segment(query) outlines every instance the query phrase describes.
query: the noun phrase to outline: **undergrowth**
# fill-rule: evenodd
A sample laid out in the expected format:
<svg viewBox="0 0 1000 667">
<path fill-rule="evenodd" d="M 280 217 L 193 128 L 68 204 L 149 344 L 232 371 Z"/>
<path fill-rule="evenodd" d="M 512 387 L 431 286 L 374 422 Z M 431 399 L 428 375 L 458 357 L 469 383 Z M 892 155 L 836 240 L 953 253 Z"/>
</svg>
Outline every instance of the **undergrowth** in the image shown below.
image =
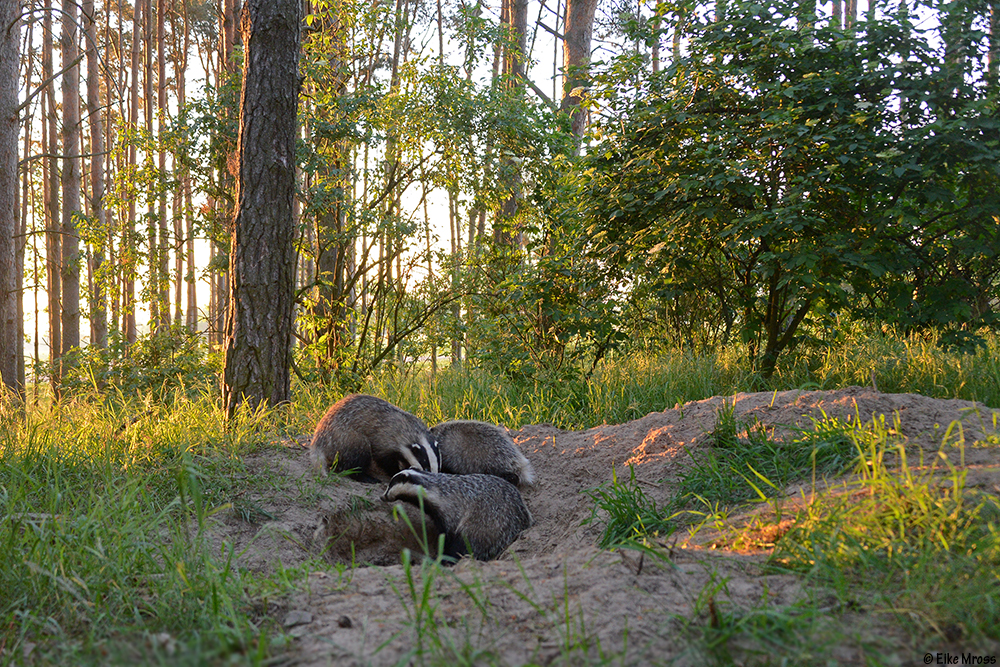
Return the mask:
<svg viewBox="0 0 1000 667">
<path fill-rule="evenodd" d="M 385 367 L 363 381 L 357 391 L 381 396 L 432 424 L 451 419 L 480 419 L 518 429 L 526 425 L 547 423 L 563 429 L 578 430 L 604 424 L 619 424 L 690 401 L 741 392 L 825 389 L 874 385 L 881 392 L 916 393 L 931 397 L 973 400 L 991 407 L 1000 407 L 1000 337 L 985 333 L 985 345 L 971 352 L 946 351 L 934 333 L 905 336 L 846 322 L 827 336 L 781 357 L 776 373 L 767 381 L 747 364 L 747 352 L 739 344 L 712 350 L 629 349 L 610 354 L 594 369 L 565 369 L 561 374 L 516 380 L 487 370 L 467 366 L 443 369 L 434 374 L 419 363 Z M 314 425 L 326 408 L 346 392 L 336 387 L 321 388 L 303 383 L 296 385 L 293 409 Z"/>
<path fill-rule="evenodd" d="M 269 411 L 243 412 L 227 423 L 208 366 L 185 353 L 160 355 L 158 376 L 144 378 L 139 364 L 127 367 L 127 382 L 103 371 L 102 358 L 83 368 L 67 399 L 52 405 L 44 397 L 21 412 L 0 408 L 0 662 L 198 664 L 267 661 L 274 651 L 260 598 L 292 586 L 297 575 L 284 571 L 273 581 L 236 569 L 231 549 L 209 548 L 202 529 L 211 514 L 228 507 L 249 523 L 268 519 L 239 493 L 249 486 L 262 491 L 278 483 L 266 473 L 250 474 L 240 459 L 282 437 L 306 435 L 343 390 L 296 384 L 293 403 Z M 652 550 L 677 528 L 700 522 L 724 525 L 730 511 L 750 501 L 775 502 L 789 484 L 834 477 L 856 466 L 860 476 L 826 502 L 809 504 L 775 548 L 772 566 L 804 575 L 848 601 L 862 587 L 876 591 L 871 606 L 893 612 L 934 636 L 997 637 L 998 508 L 994 497 L 969 494 L 959 473 L 937 462 L 937 477 L 911 467 L 883 425 L 822 419 L 811 428 L 778 437 L 758 423 L 739 423 L 725 410 L 719 417 L 710 453 L 696 455 L 690 473 L 664 505 L 656 506 L 630 476 L 615 471 L 611 484 L 591 491 L 598 517 L 608 517 L 603 546 L 629 545 Z M 458 418 L 481 419 L 515 428 L 541 422 L 572 429 L 622 422 L 693 400 L 743 391 L 824 388 L 876 384 L 880 391 L 900 391 L 1000 405 L 1000 353 L 995 335 L 973 353 L 945 352 L 931 336 L 907 337 L 849 327 L 783 358 L 767 383 L 747 367 L 739 346 L 704 352 L 647 350 L 611 353 L 595 369 L 516 381 L 473 368 L 444 369 L 433 376 L 418 365 L 391 368 L 365 379 L 359 390 L 382 396 L 431 423 Z M 766 613 L 715 610 L 726 638 L 783 625 L 783 619 Z M 567 610 L 544 607 L 545 616 L 565 626 L 564 661 L 591 651 L 583 623 Z M 493 662 L 496 656 L 428 637 L 422 654 L 460 662 Z M 426 616 L 411 619 L 427 632 Z"/>
<path fill-rule="evenodd" d="M 0 603 L 0 663 L 74 664 L 161 661 L 176 664 L 207 664 L 231 655 L 253 664 L 268 654 L 267 632 L 253 621 L 245 576 L 233 566 L 233 550 L 213 551 L 203 533 L 207 518 L 230 502 L 248 480 L 239 456 L 259 446 L 271 427 L 268 412 L 242 412 L 226 425 L 220 401 L 179 397 L 167 405 L 69 400 L 49 411 L 30 410 L 25 414 L 5 413 L 0 418 Z"/>
<path fill-rule="evenodd" d="M 930 461 L 915 461 L 898 436 L 899 423 L 888 427 L 883 416 L 863 425 L 857 420 L 842 422 L 825 416 L 808 432 L 798 431 L 785 444 L 774 440 L 759 423 L 737 424 L 729 407 L 720 410 L 709 453 L 697 456 L 691 473 L 678 483 L 674 496 L 659 509 L 634 482 L 618 480 L 588 492 L 596 505 L 591 520 L 604 522 L 602 545 L 663 552 L 664 538 L 685 525 L 694 533 L 710 524 L 726 545 L 751 544 L 768 519 L 732 522 L 732 510 L 751 500 L 770 503 L 777 532 L 768 562 L 770 571 L 802 575 L 812 591 L 826 591 L 823 603 L 809 596 L 790 609 L 776 609 L 763 602 L 759 608 L 739 609 L 727 602 L 726 580 L 709 582 L 690 616 L 678 618 L 684 632 L 697 640 L 690 649 L 707 661 L 725 665 L 740 659 L 746 646 L 771 647 L 786 658 L 808 662 L 822 657 L 824 645 L 851 643 L 874 660 L 881 649 L 860 634 L 852 635 L 830 620 L 844 613 L 871 613 L 876 618 L 890 618 L 906 629 L 922 653 L 961 643 L 973 647 L 983 640 L 1000 641 L 1000 501 L 996 495 L 966 488 L 965 472 L 949 462 L 944 449 L 966 447 L 958 423 L 947 429 L 941 451 Z M 810 480 L 794 510 L 781 512 L 788 484 Z M 705 508 L 701 511 L 690 509 L 692 499 Z M 842 472 L 853 472 L 852 476 L 833 481 Z M 989 439 L 972 446 L 991 446 Z"/>
<path fill-rule="evenodd" d="M 814 422 L 812 429 L 787 428 L 795 435 L 782 439 L 760 421 L 742 422 L 736 419 L 733 403 L 724 402 L 718 413 L 715 428 L 710 434 L 705 452 L 688 452 L 692 462 L 684 477 L 674 485 L 674 492 L 662 508 L 658 507 L 636 483 L 633 469 L 628 482 L 620 482 L 615 471 L 611 483 L 586 491 L 595 505 L 588 523 L 599 522 L 605 527 L 599 544 L 605 548 L 620 546 L 642 548 L 657 540 L 661 541 L 679 528 L 717 518 L 752 499 L 763 501 L 782 495 L 788 485 L 801 481 L 823 479 L 846 472 L 857 460 L 857 451 L 852 436 L 858 429 L 857 423 L 826 416 Z"/>
</svg>

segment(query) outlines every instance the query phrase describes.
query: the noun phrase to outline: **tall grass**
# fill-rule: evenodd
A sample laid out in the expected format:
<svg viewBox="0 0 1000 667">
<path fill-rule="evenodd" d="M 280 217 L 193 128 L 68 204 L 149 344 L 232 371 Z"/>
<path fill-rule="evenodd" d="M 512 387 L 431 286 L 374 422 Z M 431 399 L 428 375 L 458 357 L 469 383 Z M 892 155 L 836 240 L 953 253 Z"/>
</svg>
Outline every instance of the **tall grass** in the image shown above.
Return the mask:
<svg viewBox="0 0 1000 667">
<path fill-rule="evenodd" d="M 965 488 L 965 471 L 954 468 L 944 456 L 913 467 L 902 444 L 893 442 L 887 428 L 873 430 L 867 441 L 855 441 L 864 463 L 857 478 L 844 483 L 841 492 L 811 502 L 796 518 L 794 526 L 778 543 L 771 560 L 779 569 L 803 572 L 848 598 L 853 590 L 864 588 L 871 607 L 892 611 L 905 622 L 916 626 L 914 630 L 955 641 L 963 638 L 1000 640 L 1000 499 Z"/>
<path fill-rule="evenodd" d="M 818 388 L 834 388 L 852 385 L 870 386 L 873 380 L 880 391 L 892 393 L 916 393 L 937 398 L 957 398 L 977 401 L 992 407 L 1000 407 L 1000 336 L 991 332 L 983 332 L 983 344 L 972 353 L 944 349 L 941 344 L 941 335 L 933 331 L 903 335 L 890 329 L 881 329 L 868 324 L 839 321 L 824 341 L 801 347 L 784 358 L 772 383 L 777 389 L 808 385 Z"/>
<path fill-rule="evenodd" d="M 935 333 L 905 336 L 866 325 L 845 322 L 809 344 L 802 344 L 780 358 L 776 373 L 767 381 L 748 364 L 746 348 L 739 344 L 708 351 L 639 349 L 608 355 L 592 373 L 567 371 L 557 376 L 518 380 L 484 368 L 445 368 L 432 376 L 427 366 L 388 367 L 365 380 L 359 391 L 378 395 L 418 415 L 430 424 L 451 419 L 481 419 L 516 429 L 529 424 L 547 423 L 565 429 L 582 429 L 606 423 L 622 423 L 693 400 L 742 392 L 799 389 L 835 389 L 852 386 L 875 386 L 882 392 L 917 393 L 932 397 L 973 400 L 992 407 L 1000 407 L 1000 337 L 986 333 L 984 346 L 971 353 L 943 350 Z M 293 421 L 308 430 L 342 393 L 336 388 L 297 385 Z"/>
<path fill-rule="evenodd" d="M 179 664 L 204 664 L 228 655 L 243 655 L 248 661 L 266 649 L 266 636 L 250 621 L 243 577 L 232 565 L 232 551 L 212 551 L 202 532 L 207 517 L 225 503 L 241 467 L 237 454 L 253 447 L 269 428 L 266 412 L 243 413 L 227 425 L 220 402 L 204 397 L 199 400 L 177 399 L 167 406 L 76 400 L 45 410 L 30 410 L 25 414 L 7 413 L 0 416 L 0 644 L 2 662 L 39 661 L 52 664 L 165 660 Z"/>
<path fill-rule="evenodd" d="M 293 403 L 269 411 L 243 412 L 229 422 L 215 393 L 181 385 L 183 390 L 144 395 L 85 396 L 21 413 L 0 413 L 0 662 L 161 662 L 197 665 L 234 657 L 247 663 L 261 660 L 268 652 L 266 626 L 255 624 L 251 596 L 261 583 L 233 567 L 231 551 L 210 548 L 202 532 L 207 517 L 238 497 L 237 489 L 248 483 L 241 456 L 283 436 L 308 434 L 328 406 L 343 394 L 338 388 L 296 385 Z M 432 423 L 455 418 L 482 419 L 514 428 L 543 422 L 571 430 L 626 421 L 691 400 L 760 389 L 825 388 L 876 383 L 881 391 L 905 391 L 945 398 L 964 398 L 1000 407 L 1000 350 L 995 336 L 972 355 L 941 351 L 933 337 L 903 337 L 858 327 L 846 327 L 811 347 L 802 346 L 781 360 L 777 373 L 766 384 L 749 366 L 739 345 L 706 353 L 649 350 L 610 356 L 590 374 L 567 372 L 558 377 L 516 381 L 481 369 L 447 369 L 432 376 L 423 368 L 390 369 L 367 379 L 361 390 L 384 397 Z M 925 581 L 956 581 L 971 593 L 995 591 L 997 583 L 984 574 L 983 563 L 997 565 L 995 507 L 920 493 L 922 479 L 915 476 L 894 507 L 903 519 L 887 525 L 886 534 L 952 521 L 952 532 L 929 532 L 916 543 L 884 542 L 875 548 L 888 578 L 918 592 L 917 575 Z M 740 468 L 742 475 L 731 475 L 745 494 L 758 473 L 784 484 L 810 466 L 800 460 L 791 476 L 781 472 L 788 458 L 779 445 L 747 436 L 714 462 L 702 462 L 703 479 L 691 476 L 686 499 L 715 489 L 712 473 Z M 854 542 L 823 542 L 836 526 L 818 514 L 787 541 L 784 564 L 791 568 L 858 573 L 871 556 Z M 961 621 L 957 605 L 935 592 L 921 608 L 928 624 L 957 623 L 971 634 L 988 630 Z M 993 593 L 959 598 L 991 622 L 1000 621 Z M 915 515 L 905 502 L 941 500 L 936 514 Z M 846 525 L 878 507 L 857 513 L 829 511 Z M 926 554 L 914 560 L 902 560 L 884 544 L 903 544 L 901 553 Z M 853 553 L 856 560 L 832 561 L 833 555 Z M 947 542 L 949 548 L 938 554 L 927 546 Z M 764 470 L 759 458 L 769 456 L 775 468 Z M 649 514 L 647 531 L 663 509 Z"/>
</svg>

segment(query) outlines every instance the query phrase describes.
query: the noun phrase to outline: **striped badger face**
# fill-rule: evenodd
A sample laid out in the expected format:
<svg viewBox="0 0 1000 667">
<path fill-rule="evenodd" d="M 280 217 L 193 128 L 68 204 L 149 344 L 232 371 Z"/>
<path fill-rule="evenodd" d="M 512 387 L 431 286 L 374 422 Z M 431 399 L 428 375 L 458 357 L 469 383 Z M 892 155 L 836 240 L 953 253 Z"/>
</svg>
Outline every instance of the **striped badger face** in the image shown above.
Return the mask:
<svg viewBox="0 0 1000 667">
<path fill-rule="evenodd" d="M 432 439 L 421 438 L 421 441 L 404 446 L 401 453 L 403 457 L 409 465 L 409 467 L 436 473 L 440 471 L 440 457 L 437 442 Z"/>
<path fill-rule="evenodd" d="M 382 501 L 391 502 L 401 499 L 414 499 L 426 494 L 425 484 L 428 480 L 423 471 L 415 469 L 406 469 L 395 474 L 391 479 L 386 490 L 382 496 Z"/>
</svg>

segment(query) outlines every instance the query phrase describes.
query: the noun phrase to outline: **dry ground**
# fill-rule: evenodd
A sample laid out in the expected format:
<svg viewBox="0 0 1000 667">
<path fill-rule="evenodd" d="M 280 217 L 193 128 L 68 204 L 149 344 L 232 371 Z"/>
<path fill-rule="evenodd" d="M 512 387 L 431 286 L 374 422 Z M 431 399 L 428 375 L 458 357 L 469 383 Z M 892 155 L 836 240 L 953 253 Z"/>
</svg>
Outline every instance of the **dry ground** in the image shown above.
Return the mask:
<svg viewBox="0 0 1000 667">
<path fill-rule="evenodd" d="M 996 430 L 996 412 L 965 401 L 879 393 L 867 387 L 841 390 L 740 394 L 688 403 L 626 423 L 571 432 L 544 425 L 509 425 L 515 440 L 534 465 L 539 482 L 523 494 L 536 522 L 500 559 L 486 564 L 463 559 L 457 566 L 420 575 L 417 564 L 408 571 L 399 561 L 402 546 L 419 547 L 409 531 L 379 499 L 383 487 L 342 480 L 317 481 L 309 468 L 307 437 L 259 452 L 247 461 L 250 471 L 270 472 L 274 492 L 250 498 L 219 516 L 212 537 L 236 545 L 240 565 L 258 571 L 304 566 L 309 573 L 292 596 L 270 603 L 269 614 L 285 623 L 288 664 L 309 665 L 409 664 L 418 649 L 426 661 L 447 664 L 459 660 L 508 664 L 591 664 L 606 659 L 614 664 L 704 664 L 706 656 L 686 638 L 723 610 L 774 609 L 784 617 L 795 617 L 797 602 L 811 595 L 812 608 L 823 608 L 822 592 L 805 589 L 797 577 L 762 573 L 765 552 L 723 550 L 706 532 L 691 540 L 673 540 L 667 561 L 628 551 L 605 552 L 596 548 L 600 526 L 584 524 L 594 504 L 583 491 L 610 481 L 613 467 L 621 472 L 631 465 L 647 496 L 662 504 L 692 461 L 687 451 L 705 447 L 723 401 L 735 402 L 735 416 L 742 421 L 754 417 L 781 432 L 791 426 L 809 427 L 822 416 L 899 419 L 900 432 L 912 450 L 937 455 L 949 424 L 960 422 L 966 448 L 945 447 L 954 464 L 968 468 L 968 484 L 1000 495 L 1000 446 L 970 446 Z M 896 630 L 892 618 L 868 613 L 861 603 L 856 610 L 836 609 L 837 641 L 829 646 L 818 636 L 812 648 L 798 647 L 792 664 L 861 664 L 860 645 L 884 657 L 885 664 L 923 664 L 924 651 L 952 647 L 915 646 Z M 780 661 L 770 649 L 736 648 L 750 662 Z"/>
</svg>

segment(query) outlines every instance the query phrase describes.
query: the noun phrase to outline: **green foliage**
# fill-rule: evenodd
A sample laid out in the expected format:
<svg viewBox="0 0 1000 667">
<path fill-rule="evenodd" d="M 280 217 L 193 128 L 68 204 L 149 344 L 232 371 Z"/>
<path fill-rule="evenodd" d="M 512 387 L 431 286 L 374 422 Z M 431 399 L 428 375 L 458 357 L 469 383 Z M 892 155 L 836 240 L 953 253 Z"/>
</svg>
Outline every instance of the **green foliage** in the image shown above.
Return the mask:
<svg viewBox="0 0 1000 667">
<path fill-rule="evenodd" d="M 663 511 L 657 508 L 656 503 L 646 495 L 636 481 L 634 468 L 630 466 L 630 475 L 627 483 L 620 483 L 616 471 L 612 469 L 612 481 L 609 485 L 587 490 L 586 493 L 595 504 L 590 517 L 583 523 L 588 524 L 598 521 L 598 511 L 603 512 L 600 519 L 604 526 L 604 531 L 599 542 L 599 546 L 606 549 L 622 546 L 645 545 L 648 539 L 663 539 L 669 537 L 676 529 Z"/>
<path fill-rule="evenodd" d="M 240 414 L 226 429 L 224 412 L 218 402 L 177 397 L 169 406 L 124 402 L 119 405 L 67 400 L 50 411 L 0 416 L 0 587 L 5 592 L 0 601 L 0 642 L 11 655 L 32 655 L 32 660 L 52 664 L 160 661 L 170 659 L 186 664 L 203 664 L 266 651 L 266 629 L 252 624 L 247 588 L 251 583 L 234 566 L 231 546 L 216 554 L 203 535 L 208 517 L 246 485 L 247 479 L 236 455 L 257 441 L 268 426 L 263 414 Z"/>
<path fill-rule="evenodd" d="M 348 2 L 316 5 L 308 18 L 302 65 L 306 95 L 300 116 L 307 133 L 297 152 L 304 178 L 301 255 L 315 262 L 315 273 L 299 295 L 302 307 L 297 365 L 301 377 L 355 388 L 382 364 L 424 354 L 441 343 L 460 338 L 466 325 L 458 302 L 493 286 L 480 270 L 488 244 L 481 238 L 471 241 L 463 254 L 459 204 L 467 207 L 471 218 L 485 217 L 513 195 L 525 164 L 543 172 L 553 143 L 552 114 L 501 81 L 483 85 L 463 68 L 418 54 L 372 55 L 372 46 L 394 37 L 405 44 L 420 19 L 386 5 Z M 410 210 L 409 197 L 425 202 L 434 190 L 448 197 L 454 247 L 448 255 L 435 254 L 431 215 L 427 205 Z M 496 24 L 465 8 L 454 18 L 460 41 L 468 41 L 466 68 L 483 55 L 473 42 L 500 35 Z"/>
<path fill-rule="evenodd" d="M 162 398 L 177 390 L 193 395 L 216 388 L 222 362 L 218 356 L 207 351 L 203 336 L 190 333 L 185 327 L 173 326 L 167 329 L 141 336 L 134 344 L 129 344 L 118 335 L 111 336 L 107 348 L 88 346 L 63 356 L 64 372 L 61 382 L 61 390 L 70 394 L 88 394 L 92 392 L 108 391 L 110 396 L 119 398 L 152 395 Z"/>
<path fill-rule="evenodd" d="M 689 52 L 660 74 L 647 78 L 633 59 L 612 63 L 601 79 L 610 117 L 594 130 L 598 142 L 572 179 L 589 226 L 589 253 L 605 261 L 607 279 L 631 284 L 633 304 L 660 305 L 661 319 L 680 333 L 707 328 L 715 339 L 728 340 L 731 328 L 747 345 L 748 356 L 765 379 L 775 371 L 778 357 L 798 341 L 801 324 L 843 310 L 912 328 L 961 326 L 968 332 L 990 321 L 998 287 L 995 255 L 1000 227 L 997 166 L 1000 162 L 995 94 L 977 79 L 975 59 L 949 61 L 941 56 L 937 31 L 916 28 L 905 4 L 866 16 L 850 32 L 811 23 L 801 2 L 775 0 L 768 3 L 727 3 L 725 21 L 689 17 Z M 668 302 L 683 297 L 700 304 L 688 314 L 672 310 Z M 951 334 L 953 343 L 964 343 L 968 335 Z"/>
<path fill-rule="evenodd" d="M 846 482 L 841 490 L 830 498 L 810 504 L 796 517 L 794 526 L 779 542 L 770 561 L 779 568 L 804 572 L 842 594 L 861 586 L 869 592 L 870 605 L 884 606 L 916 625 L 916 630 L 956 637 L 979 637 L 1000 638 L 1000 603 L 996 594 L 1000 560 L 1000 505 L 996 496 L 973 491 L 965 486 L 965 472 L 952 467 L 944 456 L 912 468 L 902 444 L 894 444 L 884 427 L 880 436 L 857 446 L 866 463 L 857 479 Z"/>
</svg>

